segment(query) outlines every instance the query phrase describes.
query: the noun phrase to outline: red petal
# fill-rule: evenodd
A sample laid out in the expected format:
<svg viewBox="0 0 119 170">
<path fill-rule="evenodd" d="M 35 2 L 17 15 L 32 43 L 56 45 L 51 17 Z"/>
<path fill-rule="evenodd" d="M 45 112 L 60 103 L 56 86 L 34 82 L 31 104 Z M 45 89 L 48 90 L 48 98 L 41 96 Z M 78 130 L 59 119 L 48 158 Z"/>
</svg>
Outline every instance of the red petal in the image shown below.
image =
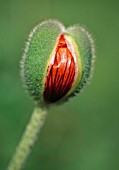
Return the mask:
<svg viewBox="0 0 119 170">
<path fill-rule="evenodd" d="M 70 50 L 69 50 L 66 42 L 65 37 L 64 35 L 61 35 L 59 39 L 58 46 L 57 45 L 55 56 L 53 62 L 51 62 L 47 70 L 47 76 L 45 81 L 44 98 L 47 102 L 55 102 L 59 100 L 66 95 L 71 88 L 74 81 L 75 73 L 75 64 L 74 59 L 72 55 Z"/>
</svg>

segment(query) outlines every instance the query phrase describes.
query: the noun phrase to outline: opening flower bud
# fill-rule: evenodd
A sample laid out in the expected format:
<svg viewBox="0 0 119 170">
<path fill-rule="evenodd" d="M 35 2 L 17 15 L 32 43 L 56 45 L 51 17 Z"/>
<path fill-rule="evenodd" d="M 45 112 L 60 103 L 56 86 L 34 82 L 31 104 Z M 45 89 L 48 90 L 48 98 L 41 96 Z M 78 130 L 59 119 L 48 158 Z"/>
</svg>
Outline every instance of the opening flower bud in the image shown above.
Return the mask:
<svg viewBox="0 0 119 170">
<path fill-rule="evenodd" d="M 38 102 L 42 101 L 47 103 L 51 103 L 65 101 L 69 98 L 73 96 L 83 88 L 90 76 L 92 65 L 92 61 L 94 57 L 94 51 L 92 39 L 90 35 L 81 27 L 78 25 L 73 26 L 66 29 L 61 23 L 55 20 L 48 20 L 41 23 L 33 29 L 29 37 L 25 50 L 22 61 L 22 73 L 25 84 L 30 93 Z"/>
</svg>

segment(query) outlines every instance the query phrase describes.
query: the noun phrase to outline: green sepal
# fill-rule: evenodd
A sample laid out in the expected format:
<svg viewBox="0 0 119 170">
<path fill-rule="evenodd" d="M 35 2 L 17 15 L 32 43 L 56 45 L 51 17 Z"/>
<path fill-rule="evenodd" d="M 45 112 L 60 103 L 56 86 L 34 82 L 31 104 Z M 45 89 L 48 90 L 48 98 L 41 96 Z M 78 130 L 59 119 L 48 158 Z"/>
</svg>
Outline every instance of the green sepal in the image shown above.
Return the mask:
<svg viewBox="0 0 119 170">
<path fill-rule="evenodd" d="M 47 20 L 43 22 L 42 22 L 33 29 L 29 36 L 29 38 L 26 44 L 25 50 L 23 56 L 22 63 L 21 61 L 22 70 L 21 70 L 24 83 L 26 87 L 35 100 L 41 101 L 42 99 L 43 101 L 43 95 L 45 79 L 47 71 L 49 59 L 50 56 L 56 46 L 57 41 L 64 29 L 64 27 L 61 23 L 56 21 L 57 20 Z"/>
<path fill-rule="evenodd" d="M 84 28 L 77 24 L 78 25 L 75 25 L 71 27 L 67 28 L 67 32 L 74 40 L 76 44 L 78 49 L 77 49 L 79 52 L 79 57 L 81 58 L 82 70 L 82 77 L 80 81 L 80 82 L 77 83 L 73 92 L 71 95 L 72 96 L 80 92 L 89 80 L 91 76 L 93 65 L 95 55 L 94 52 L 94 45 L 93 40 L 91 36 Z"/>
</svg>

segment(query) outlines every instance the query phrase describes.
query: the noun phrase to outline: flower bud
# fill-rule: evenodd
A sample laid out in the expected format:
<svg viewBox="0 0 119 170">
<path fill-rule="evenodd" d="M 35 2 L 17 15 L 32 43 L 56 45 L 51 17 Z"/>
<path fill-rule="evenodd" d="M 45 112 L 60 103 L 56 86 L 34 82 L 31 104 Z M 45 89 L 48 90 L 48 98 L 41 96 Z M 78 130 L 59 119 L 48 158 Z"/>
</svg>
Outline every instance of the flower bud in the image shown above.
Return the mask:
<svg viewBox="0 0 119 170">
<path fill-rule="evenodd" d="M 54 20 L 46 20 L 35 27 L 30 34 L 24 53 L 22 60 L 22 71 L 21 69 L 23 79 L 26 87 L 35 100 L 39 102 L 42 101 L 46 103 L 50 103 L 66 101 L 69 98 L 73 96 L 77 93 L 81 91 L 81 90 L 87 82 L 89 78 L 91 73 L 92 63 L 94 57 L 94 53 L 93 42 L 91 36 L 79 25 L 75 25 L 66 29 L 63 24 L 58 21 Z"/>
</svg>

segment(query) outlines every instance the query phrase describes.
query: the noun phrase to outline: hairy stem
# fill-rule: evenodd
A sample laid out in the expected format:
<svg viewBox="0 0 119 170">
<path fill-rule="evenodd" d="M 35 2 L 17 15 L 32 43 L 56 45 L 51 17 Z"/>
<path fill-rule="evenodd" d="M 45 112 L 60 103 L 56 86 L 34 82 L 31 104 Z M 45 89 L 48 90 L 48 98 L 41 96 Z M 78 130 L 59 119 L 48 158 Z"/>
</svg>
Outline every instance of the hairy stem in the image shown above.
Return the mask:
<svg viewBox="0 0 119 170">
<path fill-rule="evenodd" d="M 21 170 L 23 167 L 34 144 L 37 138 L 42 126 L 43 126 L 47 113 L 46 108 L 42 107 L 36 107 L 33 112 L 32 117 L 31 115 L 31 119 L 27 126 L 25 131 L 17 148 L 15 154 L 14 154 L 12 159 L 8 167 L 8 170 Z"/>
</svg>

